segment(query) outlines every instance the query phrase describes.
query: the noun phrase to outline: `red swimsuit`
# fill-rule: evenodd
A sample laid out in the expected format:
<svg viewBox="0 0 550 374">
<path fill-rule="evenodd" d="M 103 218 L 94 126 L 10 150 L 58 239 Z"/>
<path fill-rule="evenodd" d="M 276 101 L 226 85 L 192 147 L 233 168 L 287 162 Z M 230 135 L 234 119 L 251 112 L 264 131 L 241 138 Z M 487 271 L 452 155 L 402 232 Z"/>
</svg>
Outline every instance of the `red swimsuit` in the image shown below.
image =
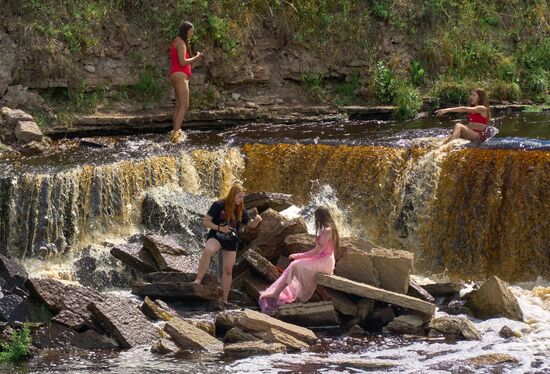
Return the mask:
<svg viewBox="0 0 550 374">
<path fill-rule="evenodd" d="M 471 129 L 476 132 L 480 135 L 480 139 L 484 138 L 484 131 L 486 130 L 488 123 L 488 118 L 483 116 L 479 113 L 470 113 L 468 117 L 468 121 L 471 123 L 476 123 L 485 125 L 485 129 L 481 130 L 475 129 Z"/>
<path fill-rule="evenodd" d="M 170 71 L 170 75 L 171 75 L 176 72 L 182 72 L 186 74 L 188 78 L 190 78 L 192 74 L 191 69 L 191 64 L 186 64 L 188 65 L 183 66 L 180 64 L 178 56 L 177 49 L 175 46 L 175 41 L 171 44 L 170 52 L 171 66 Z M 188 51 L 186 49 L 186 59 L 190 58 Z"/>
</svg>

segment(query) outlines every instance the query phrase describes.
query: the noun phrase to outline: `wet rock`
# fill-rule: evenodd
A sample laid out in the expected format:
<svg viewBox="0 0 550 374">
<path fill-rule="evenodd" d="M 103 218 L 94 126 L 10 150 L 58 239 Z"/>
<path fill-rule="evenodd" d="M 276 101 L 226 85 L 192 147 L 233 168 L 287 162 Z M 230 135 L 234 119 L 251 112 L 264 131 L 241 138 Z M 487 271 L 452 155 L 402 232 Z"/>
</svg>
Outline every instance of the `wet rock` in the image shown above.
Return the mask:
<svg viewBox="0 0 550 374">
<path fill-rule="evenodd" d="M 359 317 L 361 322 L 365 321 L 369 315 L 371 315 L 374 310 L 374 301 L 370 299 L 363 298 L 358 301 L 356 305 L 357 305 L 357 311 L 356 316 Z"/>
<path fill-rule="evenodd" d="M 372 248 L 369 253 L 372 256 L 374 268 L 377 270 L 381 288 L 398 293 L 406 294 L 408 289 L 409 281 L 409 277 L 413 264 L 413 255 L 411 252 L 382 248 Z"/>
<path fill-rule="evenodd" d="M 498 277 L 494 276 L 488 280 L 476 291 L 474 291 L 467 295 L 467 305 L 475 317 L 485 319 L 504 317 L 516 320 L 523 321 L 523 312 L 519 305 L 518 301 L 508 288 L 506 283 L 501 280 Z"/>
<path fill-rule="evenodd" d="M 179 347 L 184 349 L 191 350 L 222 351 L 223 347 L 223 344 L 211 335 L 200 329 L 181 319 L 176 317 L 167 322 L 163 330 L 168 334 L 169 334 Z"/>
<path fill-rule="evenodd" d="M 116 246 L 111 249 L 110 254 L 132 268 L 141 272 L 146 273 L 158 271 L 158 268 L 153 258 L 147 250 L 143 248 L 143 245 L 139 243 L 128 243 L 130 244 Z"/>
<path fill-rule="evenodd" d="M 464 306 L 464 302 L 460 300 L 453 300 L 447 305 L 441 305 L 439 306 L 439 310 L 448 314 L 453 315 L 470 314 L 470 310 L 466 307 Z"/>
<path fill-rule="evenodd" d="M 440 283 L 426 284 L 422 286 L 428 293 L 435 297 L 446 297 L 458 295 L 461 290 L 466 286 L 462 283 L 448 282 L 446 283 Z"/>
<path fill-rule="evenodd" d="M 89 256 L 85 256 L 73 262 L 73 266 L 75 270 L 75 274 L 80 284 L 85 286 L 92 287 L 96 284 L 94 274 L 97 268 L 97 262 L 96 258 Z"/>
<path fill-rule="evenodd" d="M 19 121 L 32 121 L 33 117 L 29 114 L 21 110 L 13 109 L 7 107 L 3 107 L 0 112 L 5 121 L 8 128 L 14 130 L 16 126 Z"/>
<path fill-rule="evenodd" d="M 152 234 L 147 234 L 144 239 L 144 248 L 148 250 L 151 255 L 154 259 L 159 269 L 163 271 L 182 272 L 188 273 L 192 272 L 198 268 L 198 260 L 187 255 L 187 251 L 181 247 L 171 239 Z"/>
<path fill-rule="evenodd" d="M 39 348 L 44 349 L 66 348 L 70 345 L 78 348 L 91 350 L 102 349 L 115 349 L 119 348 L 118 343 L 113 339 L 107 336 L 100 334 L 93 330 L 87 330 L 81 333 L 78 332 L 66 326 L 54 322 L 37 331 L 33 336 L 33 344 Z"/>
<path fill-rule="evenodd" d="M 130 348 L 141 345 L 150 345 L 159 338 L 159 333 L 154 325 L 149 322 L 146 317 L 142 314 L 137 305 L 130 300 L 123 297 L 119 297 L 112 295 L 105 295 L 103 301 L 95 302 L 91 303 L 88 307 L 94 318 L 100 323 L 107 333 L 117 341 L 122 348 Z"/>
<path fill-rule="evenodd" d="M 502 353 L 492 353 L 478 356 L 459 361 L 464 365 L 471 366 L 475 368 L 480 368 L 489 366 L 493 366 L 501 364 L 516 364 L 520 361 L 515 357 L 508 354 Z"/>
<path fill-rule="evenodd" d="M 252 248 L 245 251 L 243 256 L 253 270 L 256 274 L 262 276 L 267 282 L 272 283 L 276 281 L 279 278 L 280 274 L 277 270 L 274 265 L 262 256 Z"/>
<path fill-rule="evenodd" d="M 479 331 L 475 325 L 469 320 L 463 317 L 449 316 L 443 316 L 445 317 L 434 318 L 429 324 L 429 328 L 436 330 L 446 335 L 449 335 L 455 338 L 470 340 L 481 340 L 481 335 Z"/>
<path fill-rule="evenodd" d="M 348 279 L 378 287 L 380 284 L 378 271 L 375 268 L 373 264 L 373 260 L 370 254 L 360 250 L 353 245 L 349 245 L 345 252 L 336 264 L 334 274 L 344 277 Z"/>
<path fill-rule="evenodd" d="M 334 306 L 335 310 L 336 310 L 343 315 L 348 316 L 354 316 L 357 314 L 358 308 L 356 304 L 348 298 L 345 293 L 339 291 L 327 289 L 326 290 L 328 296 L 328 300 L 330 300 Z"/>
<path fill-rule="evenodd" d="M 132 288 L 132 293 L 142 297 L 148 296 L 154 299 L 160 298 L 166 300 L 180 300 L 187 301 L 216 300 L 221 297 L 221 287 L 202 284 L 188 283 L 177 283 L 159 282 L 157 283 L 135 283 Z"/>
<path fill-rule="evenodd" d="M 53 279 L 40 279 L 30 278 L 26 283 L 32 297 L 47 305 L 53 312 L 59 312 L 66 309 L 71 311 L 81 316 L 84 321 L 91 321 L 91 315 L 87 308 L 88 304 L 101 300 L 100 294 L 95 290 L 70 284 L 64 284 Z"/>
<path fill-rule="evenodd" d="M 177 352 L 180 350 L 173 340 L 171 339 L 165 338 L 163 337 L 158 340 L 152 345 L 151 350 L 152 353 L 163 354 L 168 354 Z"/>
<path fill-rule="evenodd" d="M 154 273 L 145 274 L 143 278 L 146 282 L 153 283 L 162 283 L 166 282 L 171 283 L 182 283 L 193 282 L 196 278 L 196 273 L 169 272 L 156 272 Z M 219 285 L 219 280 L 217 276 L 213 274 L 207 273 L 204 277 L 202 281 L 202 285 Z"/>
<path fill-rule="evenodd" d="M 244 280 L 243 285 L 243 291 L 254 300 L 259 301 L 260 293 L 266 290 L 269 286 L 271 285 L 262 279 L 254 277 L 251 277 Z"/>
<path fill-rule="evenodd" d="M 232 327 L 229 331 L 228 330 L 224 336 L 223 341 L 227 343 L 239 342 L 248 341 L 257 341 L 261 340 L 261 339 L 249 333 L 245 332 L 239 328 L 237 327 Z"/>
<path fill-rule="evenodd" d="M 423 327 L 424 323 L 423 319 L 416 315 L 403 315 L 393 319 L 389 324 L 384 327 L 384 329 L 395 334 L 409 334 L 414 335 L 423 334 Z"/>
<path fill-rule="evenodd" d="M 388 307 L 379 307 L 375 309 L 368 315 L 363 324 L 369 329 L 373 330 L 377 330 L 381 329 L 392 321 L 396 317 L 392 307 L 386 306 Z"/>
<path fill-rule="evenodd" d="M 283 305 L 274 312 L 274 317 L 283 321 L 301 326 L 311 327 L 314 326 L 335 326 L 340 324 L 340 320 L 331 301 L 322 301 L 324 302 L 306 303 L 294 303 Z"/>
<path fill-rule="evenodd" d="M 353 324 L 347 332 L 346 335 L 350 336 L 357 335 L 361 335 L 365 333 L 365 330 L 360 326 L 356 324 Z"/>
<path fill-rule="evenodd" d="M 242 356 L 247 357 L 253 355 L 265 355 L 277 353 L 285 352 L 286 349 L 285 345 L 278 343 L 265 343 L 262 341 L 248 341 L 244 342 L 240 342 L 225 345 L 223 349 L 226 355 L 237 356 Z"/>
<path fill-rule="evenodd" d="M 19 120 L 15 128 L 15 134 L 19 142 L 24 143 L 29 143 L 33 141 L 38 142 L 42 140 L 43 136 L 42 132 L 38 126 L 34 121 L 25 121 Z"/>
<path fill-rule="evenodd" d="M 71 341 L 71 345 L 82 349 L 95 350 L 101 349 L 103 350 L 116 349 L 120 347 L 116 340 L 108 336 L 101 334 L 94 330 L 90 329 L 80 333 L 76 334 Z"/>
<path fill-rule="evenodd" d="M 434 297 L 420 285 L 411 279 L 409 281 L 409 286 L 407 294 L 411 296 L 416 297 L 425 301 L 432 303 L 436 302 L 435 301 Z"/>
<path fill-rule="evenodd" d="M 32 156 L 41 154 L 45 152 L 49 147 L 49 143 L 43 141 L 37 142 L 39 141 L 31 141 L 21 145 L 17 149 L 19 153 L 25 156 Z M 47 257 L 50 257 L 57 254 L 57 252 L 49 252 Z M 42 249 L 43 247 L 39 248 Z"/>
<path fill-rule="evenodd" d="M 515 337 L 521 337 L 521 332 L 512 330 L 511 328 L 505 325 L 506 326 L 503 326 L 499 332 L 499 335 L 504 338 L 507 339 Z"/>
<path fill-rule="evenodd" d="M 67 309 L 61 311 L 51 319 L 51 321 L 71 328 L 78 331 L 84 327 L 88 322 L 79 314 Z"/>
<path fill-rule="evenodd" d="M 305 222 L 302 218 L 297 218 L 287 221 L 283 221 L 281 225 L 268 232 L 264 235 L 259 236 L 250 243 L 250 248 L 255 248 L 258 253 L 270 261 L 275 261 L 281 254 L 284 241 L 287 236 L 302 233 L 307 233 L 307 226 Z M 265 214 L 271 210 L 269 210 L 263 213 Z"/>
<path fill-rule="evenodd" d="M 270 208 L 274 210 L 279 212 L 286 209 L 292 205 L 292 195 L 280 193 L 262 192 L 254 192 L 256 193 L 251 193 L 245 196 L 244 203 L 246 209 L 257 208 L 259 213 L 261 213 Z"/>
<path fill-rule="evenodd" d="M 10 288 L 19 287 L 23 288 L 28 277 L 28 274 L 24 268 L 15 261 L 4 256 L 0 254 L 0 277 L 6 281 L 6 285 L 8 289 Z"/>
<path fill-rule="evenodd" d="M 264 342 L 269 343 L 279 343 L 284 345 L 288 351 L 298 351 L 309 348 L 309 344 L 297 339 L 292 336 L 281 331 L 276 329 L 270 329 L 266 331 L 259 334 Z"/>
<path fill-rule="evenodd" d="M 164 308 L 159 304 L 151 299 L 147 296 L 146 296 L 140 308 L 144 315 L 153 320 L 160 320 L 169 321 L 175 316 L 175 312 Z"/>
<path fill-rule="evenodd" d="M 247 227 L 246 226 L 242 234 L 242 239 L 248 243 L 252 242 L 256 238 L 265 236 L 277 229 L 282 227 L 283 223 L 287 221 L 280 213 L 272 209 L 266 209 L 260 216 L 262 217 L 262 221 L 256 228 Z"/>
<path fill-rule="evenodd" d="M 157 188 L 149 191 L 146 195 L 142 204 L 142 224 L 148 230 L 162 234 L 182 234 L 185 240 L 184 247 L 193 252 L 203 245 L 204 239 L 207 229 L 201 224 L 204 216 L 213 202 L 213 199 L 178 190 L 163 188 Z"/>
<path fill-rule="evenodd" d="M 246 331 L 261 332 L 273 328 L 277 329 L 309 344 L 313 344 L 317 338 L 313 332 L 306 328 L 287 323 L 253 310 L 245 309 L 246 310 L 232 311 L 218 314 L 216 321 L 216 326 L 220 326 L 224 328 L 238 327 Z"/>
<path fill-rule="evenodd" d="M 257 306 L 257 303 L 250 298 L 247 294 L 239 290 L 234 289 L 230 289 L 228 300 L 230 303 L 234 303 L 241 306 L 245 305 L 250 306 Z"/>
<path fill-rule="evenodd" d="M 202 330 L 210 335 L 215 337 L 216 335 L 216 329 L 215 320 L 203 318 L 182 318 L 182 320 Z"/>
<path fill-rule="evenodd" d="M 0 320 L 7 322 L 12 323 L 16 321 L 24 322 L 29 319 L 29 314 L 26 300 L 18 295 L 13 294 L 9 294 L 0 299 Z"/>
</svg>

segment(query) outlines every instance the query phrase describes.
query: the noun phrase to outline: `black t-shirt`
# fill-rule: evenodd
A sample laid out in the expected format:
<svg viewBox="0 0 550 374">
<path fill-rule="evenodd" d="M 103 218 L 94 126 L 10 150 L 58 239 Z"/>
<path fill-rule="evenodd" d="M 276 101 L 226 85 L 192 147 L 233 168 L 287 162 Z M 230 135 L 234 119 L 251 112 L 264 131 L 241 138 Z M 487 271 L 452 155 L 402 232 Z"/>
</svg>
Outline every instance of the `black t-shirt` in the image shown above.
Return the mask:
<svg viewBox="0 0 550 374">
<path fill-rule="evenodd" d="M 240 222 L 231 221 L 231 223 L 227 217 L 226 219 L 225 203 L 222 199 L 218 201 L 214 202 L 208 211 L 207 214 L 212 217 L 212 222 L 217 225 L 226 225 L 230 227 L 237 233 L 239 232 L 240 228 L 240 224 L 247 225 L 250 221 L 250 217 L 246 210 L 243 210 L 242 218 Z M 237 208 L 236 207 L 234 211 L 234 215 L 238 220 Z"/>
</svg>

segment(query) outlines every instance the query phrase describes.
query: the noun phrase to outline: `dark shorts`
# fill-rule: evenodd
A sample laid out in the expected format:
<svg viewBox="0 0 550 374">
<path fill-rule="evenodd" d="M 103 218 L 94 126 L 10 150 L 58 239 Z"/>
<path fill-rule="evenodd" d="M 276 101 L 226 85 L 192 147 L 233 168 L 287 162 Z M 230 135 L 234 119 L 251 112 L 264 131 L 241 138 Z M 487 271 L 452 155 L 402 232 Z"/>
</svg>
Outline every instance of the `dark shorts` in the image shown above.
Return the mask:
<svg viewBox="0 0 550 374">
<path fill-rule="evenodd" d="M 239 240 L 228 238 L 221 237 L 217 234 L 224 234 L 214 230 L 210 230 L 207 236 L 207 240 L 212 238 L 216 240 L 220 243 L 222 250 L 231 251 L 237 251 L 238 248 L 239 250 Z"/>
</svg>

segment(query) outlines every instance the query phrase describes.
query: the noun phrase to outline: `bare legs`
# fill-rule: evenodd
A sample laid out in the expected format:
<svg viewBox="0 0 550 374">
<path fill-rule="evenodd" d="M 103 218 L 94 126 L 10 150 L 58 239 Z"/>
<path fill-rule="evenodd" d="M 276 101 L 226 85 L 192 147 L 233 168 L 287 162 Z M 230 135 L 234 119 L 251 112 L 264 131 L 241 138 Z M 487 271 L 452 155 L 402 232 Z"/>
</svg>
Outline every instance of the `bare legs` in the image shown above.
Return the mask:
<svg viewBox="0 0 550 374">
<path fill-rule="evenodd" d="M 216 239 L 210 238 L 207 242 L 199 263 L 196 280 L 193 282 L 200 285 L 207 271 L 212 256 L 217 253 L 221 246 L 219 242 Z M 236 257 L 236 251 L 223 251 L 223 264 L 222 283 L 223 301 L 227 303 L 232 280 L 232 272 Z"/>
<path fill-rule="evenodd" d="M 459 123 L 454 126 L 453 131 L 450 137 L 447 139 L 445 141 L 442 145 L 445 145 L 452 141 L 456 139 L 461 138 L 472 141 L 477 139 L 479 138 L 479 134 L 466 126 L 460 123 Z"/>
<path fill-rule="evenodd" d="M 186 74 L 182 72 L 176 72 L 170 75 L 170 82 L 175 90 L 175 95 L 176 99 L 175 108 L 173 116 L 173 128 L 171 136 L 171 140 L 175 142 L 179 141 L 181 136 L 179 132 L 180 131 L 185 117 L 189 109 L 189 80 Z"/>
</svg>

